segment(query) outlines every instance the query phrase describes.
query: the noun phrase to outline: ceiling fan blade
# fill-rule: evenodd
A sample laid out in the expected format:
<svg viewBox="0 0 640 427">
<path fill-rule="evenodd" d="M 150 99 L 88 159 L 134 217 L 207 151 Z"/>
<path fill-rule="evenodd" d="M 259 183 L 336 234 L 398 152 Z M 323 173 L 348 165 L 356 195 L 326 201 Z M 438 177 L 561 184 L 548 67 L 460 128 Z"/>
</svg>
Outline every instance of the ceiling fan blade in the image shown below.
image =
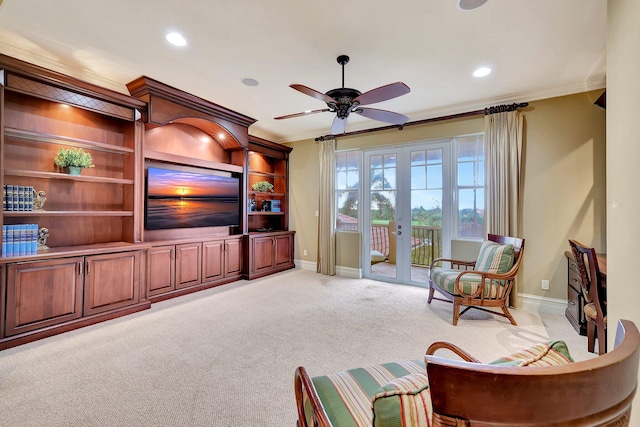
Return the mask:
<svg viewBox="0 0 640 427">
<path fill-rule="evenodd" d="M 273 118 L 276 120 L 286 119 L 296 117 L 325 112 L 331 111 L 330 109 L 326 108 L 325 109 L 321 109 L 291 114 L 277 117 Z"/>
<path fill-rule="evenodd" d="M 376 109 L 370 108 L 358 108 L 353 111 L 355 113 L 371 119 L 394 124 L 399 125 L 403 125 L 408 121 L 409 117 L 401 114 L 385 110 Z"/>
<path fill-rule="evenodd" d="M 313 97 L 326 103 L 334 103 L 338 102 L 333 98 L 323 93 L 316 90 L 300 84 L 291 84 L 290 87 L 303 93 L 309 96 Z"/>
<path fill-rule="evenodd" d="M 347 119 L 341 119 L 337 116 L 336 116 L 333 122 L 332 127 L 332 134 L 335 135 L 344 134 L 346 130 Z"/>
<path fill-rule="evenodd" d="M 353 104 L 357 102 L 360 105 L 368 105 L 388 100 L 406 94 L 410 92 L 410 88 L 402 82 L 396 82 L 370 90 L 358 96 L 352 100 Z"/>
</svg>

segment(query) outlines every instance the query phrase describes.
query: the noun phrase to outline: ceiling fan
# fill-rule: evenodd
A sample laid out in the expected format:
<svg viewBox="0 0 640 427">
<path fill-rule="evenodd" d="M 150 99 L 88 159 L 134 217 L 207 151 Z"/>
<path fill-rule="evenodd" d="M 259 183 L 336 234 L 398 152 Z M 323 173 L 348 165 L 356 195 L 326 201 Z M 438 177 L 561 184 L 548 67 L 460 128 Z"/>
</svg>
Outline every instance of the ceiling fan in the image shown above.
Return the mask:
<svg viewBox="0 0 640 427">
<path fill-rule="evenodd" d="M 324 93 L 300 84 L 291 84 L 290 87 L 312 97 L 325 102 L 329 108 L 319 109 L 276 117 L 276 120 L 284 119 L 324 112 L 337 113 L 332 125 L 332 134 L 337 135 L 345 133 L 348 116 L 352 113 L 358 114 L 371 119 L 402 126 L 409 118 L 404 115 L 390 111 L 370 108 L 360 106 L 372 104 L 392 99 L 410 92 L 410 88 L 402 82 L 393 83 L 373 89 L 364 93 L 354 89 L 344 87 L 344 65 L 348 63 L 350 58 L 346 55 L 339 55 L 337 61 L 342 67 L 342 87 L 330 90 Z"/>
</svg>

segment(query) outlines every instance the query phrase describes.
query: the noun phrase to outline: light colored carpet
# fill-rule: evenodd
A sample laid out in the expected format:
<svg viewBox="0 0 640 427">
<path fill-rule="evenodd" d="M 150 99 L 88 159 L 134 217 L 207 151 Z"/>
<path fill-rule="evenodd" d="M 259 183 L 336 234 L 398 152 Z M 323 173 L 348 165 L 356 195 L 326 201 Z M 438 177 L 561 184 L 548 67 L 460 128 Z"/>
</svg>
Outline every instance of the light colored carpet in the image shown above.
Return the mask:
<svg viewBox="0 0 640 427">
<path fill-rule="evenodd" d="M 473 310 L 462 317 L 457 327 L 451 326 L 451 304 L 437 301 L 427 305 L 427 289 L 371 281 L 324 276 L 309 271 L 295 270 L 249 282 L 242 281 L 155 304 L 149 310 L 0 352 L 0 426 L 294 426 L 296 417 L 292 375 L 297 366 L 304 365 L 313 376 L 350 368 L 406 359 L 421 359 L 428 345 L 439 339 L 456 343 L 484 362 L 540 341 L 554 338 L 566 340 L 575 359 L 583 360 L 594 356 L 586 351 L 586 338 L 578 335 L 563 316 L 541 315 L 523 310 L 512 311 L 519 327 L 511 326 L 506 319 Z"/>
</svg>

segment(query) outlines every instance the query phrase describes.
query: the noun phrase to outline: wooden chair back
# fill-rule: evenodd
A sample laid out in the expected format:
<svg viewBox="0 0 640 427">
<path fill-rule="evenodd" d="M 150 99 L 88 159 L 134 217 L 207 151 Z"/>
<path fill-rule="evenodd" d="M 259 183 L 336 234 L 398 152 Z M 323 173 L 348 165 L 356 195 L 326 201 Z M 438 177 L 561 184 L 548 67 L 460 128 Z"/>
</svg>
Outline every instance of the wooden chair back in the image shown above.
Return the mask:
<svg viewBox="0 0 640 427">
<path fill-rule="evenodd" d="M 595 249 L 584 245 L 574 240 L 569 240 L 570 245 L 575 262 L 579 272 L 581 289 L 586 304 L 594 308 L 588 311 L 592 313 L 595 308 L 595 315 L 586 316 L 587 320 L 588 351 L 593 352 L 595 349 L 595 339 L 598 338 L 598 353 L 603 354 L 607 352 L 606 325 L 607 308 L 606 301 L 606 289 L 603 284 L 602 277 L 600 273 L 597 256 Z"/>
<path fill-rule="evenodd" d="M 511 244 L 514 249 L 515 258 L 514 263 L 519 259 L 521 251 L 524 246 L 524 239 L 514 237 L 498 235 L 494 234 L 488 234 L 487 240 L 504 245 L 507 244 Z"/>
<path fill-rule="evenodd" d="M 606 291 L 603 287 L 597 258 L 595 249 L 584 245 L 574 240 L 569 240 L 570 245 L 572 252 L 581 280 L 581 285 L 583 296 L 585 299 L 586 303 L 594 303 L 600 317 L 606 316 L 606 307 L 603 296 Z"/>
<path fill-rule="evenodd" d="M 615 349 L 607 354 L 587 360 L 560 366 L 538 367 L 510 367 L 487 365 L 438 357 L 429 355 L 425 356 L 433 406 L 433 426 L 512 426 L 628 426 L 632 401 L 637 388 L 640 350 L 640 334 L 632 321 L 621 320 L 618 324 Z"/>
</svg>

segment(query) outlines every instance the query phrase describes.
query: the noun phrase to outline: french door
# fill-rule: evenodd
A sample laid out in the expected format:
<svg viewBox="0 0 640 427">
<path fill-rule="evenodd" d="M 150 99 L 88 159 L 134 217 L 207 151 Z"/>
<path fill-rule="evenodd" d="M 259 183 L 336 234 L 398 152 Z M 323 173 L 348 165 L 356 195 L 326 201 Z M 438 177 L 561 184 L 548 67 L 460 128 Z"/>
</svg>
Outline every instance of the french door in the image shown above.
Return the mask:
<svg viewBox="0 0 640 427">
<path fill-rule="evenodd" d="M 451 144 L 448 140 L 364 151 L 363 184 L 363 276 L 373 279 L 419 286 L 427 286 L 428 266 L 433 258 L 449 254 L 450 250 L 451 187 L 449 171 L 451 167 Z"/>
</svg>

